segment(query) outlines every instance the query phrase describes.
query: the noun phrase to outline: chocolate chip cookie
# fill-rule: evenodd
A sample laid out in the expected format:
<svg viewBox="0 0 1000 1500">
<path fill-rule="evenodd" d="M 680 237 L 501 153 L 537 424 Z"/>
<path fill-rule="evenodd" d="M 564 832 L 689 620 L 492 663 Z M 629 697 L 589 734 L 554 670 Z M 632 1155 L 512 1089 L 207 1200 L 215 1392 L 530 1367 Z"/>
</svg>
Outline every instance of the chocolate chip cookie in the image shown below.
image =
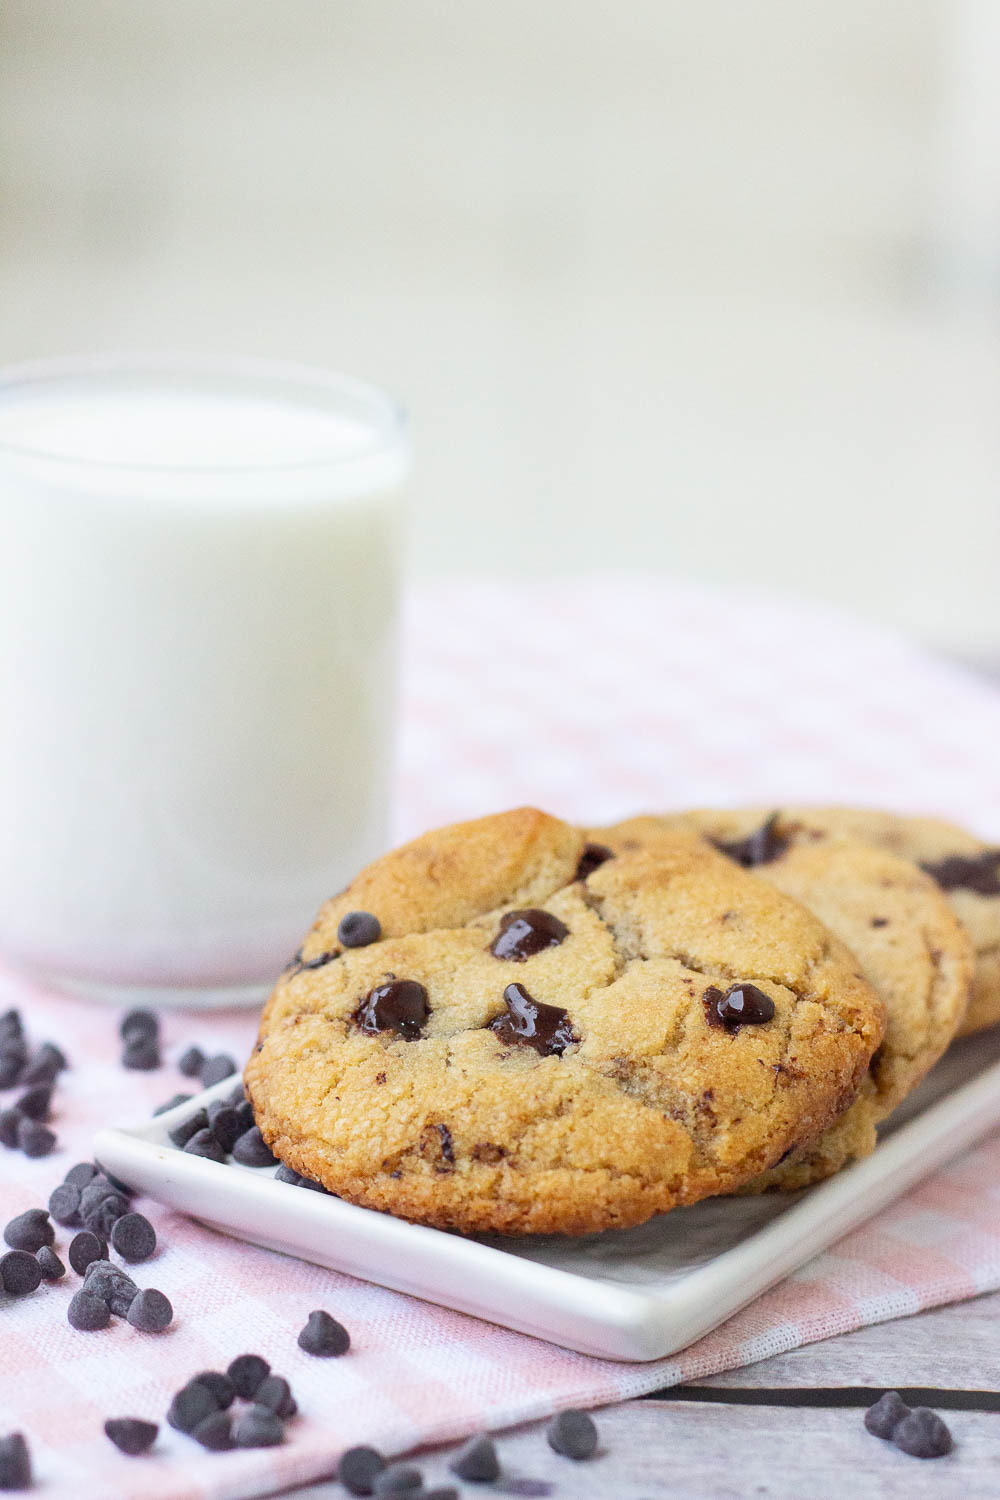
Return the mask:
<svg viewBox="0 0 1000 1500">
<path fill-rule="evenodd" d="M 244 1080 L 262 1135 L 283 1162 L 348 1200 L 425 1223 L 467 1231 L 579 1233 L 640 1223 L 659 1212 L 740 1186 L 825 1129 L 854 1099 L 884 1032 L 884 1007 L 848 951 L 804 908 L 688 833 L 622 856 L 541 811 L 523 809 L 433 832 L 375 862 L 326 906 L 267 1005 Z"/>
<path fill-rule="evenodd" d="M 849 1161 L 869 1154 L 876 1144 L 876 1126 L 900 1103 L 947 1049 L 966 1013 L 974 962 L 971 940 L 936 883 L 909 860 L 860 840 L 827 836 L 816 840 L 779 814 L 755 819 L 701 812 L 676 818 L 639 818 L 598 834 L 613 848 L 655 847 L 658 838 L 676 838 L 677 824 L 698 827 L 723 852 L 810 909 L 857 957 L 863 973 L 887 1004 L 887 1031 L 858 1096 L 844 1115 L 815 1141 L 752 1185 L 752 1191 L 772 1187 L 797 1188 L 830 1175 Z"/>
</svg>

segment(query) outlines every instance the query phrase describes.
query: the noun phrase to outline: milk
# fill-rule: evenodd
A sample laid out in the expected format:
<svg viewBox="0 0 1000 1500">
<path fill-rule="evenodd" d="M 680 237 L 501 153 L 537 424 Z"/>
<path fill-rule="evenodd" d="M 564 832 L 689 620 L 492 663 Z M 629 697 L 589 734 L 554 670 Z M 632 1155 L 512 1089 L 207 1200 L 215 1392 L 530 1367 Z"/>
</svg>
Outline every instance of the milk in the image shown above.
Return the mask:
<svg viewBox="0 0 1000 1500">
<path fill-rule="evenodd" d="M 118 1000 L 144 989 L 163 1002 L 219 1003 L 269 984 L 300 942 L 318 905 L 385 845 L 394 741 L 399 567 L 398 490 L 406 469 L 405 439 L 397 412 L 380 394 L 347 381 L 261 366 L 93 361 L 0 373 L 0 954 L 40 975 Z"/>
</svg>

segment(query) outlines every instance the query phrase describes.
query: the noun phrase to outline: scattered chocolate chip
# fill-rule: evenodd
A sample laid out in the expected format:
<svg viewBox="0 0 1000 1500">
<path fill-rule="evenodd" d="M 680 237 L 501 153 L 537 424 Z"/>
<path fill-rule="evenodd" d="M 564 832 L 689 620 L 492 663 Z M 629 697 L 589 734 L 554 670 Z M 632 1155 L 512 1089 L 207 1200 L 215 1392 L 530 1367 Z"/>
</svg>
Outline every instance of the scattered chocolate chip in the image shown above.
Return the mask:
<svg viewBox="0 0 1000 1500">
<path fill-rule="evenodd" d="M 542 1056 L 561 1055 L 568 1046 L 578 1041 L 565 1010 L 536 1001 L 521 984 L 515 983 L 504 988 L 506 1011 L 490 1022 L 489 1027 L 505 1045 L 523 1045 L 531 1047 Z"/>
<path fill-rule="evenodd" d="M 77 1164 L 68 1171 L 64 1179 L 65 1183 L 79 1188 L 81 1192 L 94 1178 L 101 1174 L 98 1168 L 93 1162 L 82 1162 Z"/>
<path fill-rule="evenodd" d="M 131 1300 L 127 1313 L 127 1321 L 139 1331 L 153 1333 L 162 1331 L 169 1326 L 173 1317 L 172 1305 L 167 1297 L 157 1289 L 149 1288 L 139 1291 Z"/>
<path fill-rule="evenodd" d="M 157 1424 L 134 1418 L 107 1419 L 104 1425 L 105 1434 L 122 1453 L 131 1456 L 137 1456 L 148 1451 L 156 1439 L 158 1432 Z"/>
<path fill-rule="evenodd" d="M 252 1448 L 280 1445 L 284 1438 L 284 1430 L 281 1418 L 267 1407 L 252 1405 L 238 1414 L 232 1424 L 232 1438 L 237 1447 Z"/>
<path fill-rule="evenodd" d="M 365 996 L 354 1013 L 353 1019 L 361 1031 L 370 1034 L 391 1031 L 407 1040 L 418 1039 L 430 1011 L 427 992 L 423 985 L 415 981 L 393 979 L 375 987 Z"/>
<path fill-rule="evenodd" d="M 1000 896 L 1000 849 L 990 849 L 972 857 L 957 855 L 948 857 L 936 862 L 924 862 L 921 867 L 945 890 L 966 889 L 984 896 Z"/>
<path fill-rule="evenodd" d="M 218 1406 L 211 1391 L 196 1380 L 189 1382 L 175 1393 L 167 1412 L 167 1423 L 176 1430 L 190 1434 L 203 1420 L 219 1411 Z"/>
<path fill-rule="evenodd" d="M 500 1475 L 500 1466 L 493 1441 L 488 1436 L 478 1436 L 470 1439 L 449 1462 L 448 1467 L 461 1478 L 470 1482 L 483 1483 L 493 1483 Z"/>
<path fill-rule="evenodd" d="M 953 1439 L 948 1426 L 938 1414 L 926 1407 L 918 1407 L 909 1412 L 894 1429 L 891 1439 L 899 1449 L 909 1455 L 922 1459 L 931 1459 L 949 1454 L 953 1447 Z"/>
<path fill-rule="evenodd" d="M 723 1027 L 731 1033 L 735 1033 L 744 1025 L 766 1024 L 776 1015 L 774 1001 L 754 984 L 746 983 L 732 986 L 723 994 L 716 986 L 710 986 L 704 991 L 703 1000 L 708 1025 L 715 1027 Z"/>
<path fill-rule="evenodd" d="M 531 908 L 507 912 L 501 919 L 499 930 L 488 949 L 496 958 L 507 961 L 523 962 L 528 958 L 546 949 L 560 945 L 569 934 L 569 928 L 555 916 L 542 909 Z"/>
<path fill-rule="evenodd" d="M 314 1310 L 309 1316 L 305 1325 L 298 1335 L 298 1346 L 305 1352 L 313 1356 L 324 1357 L 341 1356 L 350 1348 L 350 1337 L 346 1328 L 324 1310 Z"/>
<path fill-rule="evenodd" d="M 374 1481 L 386 1468 L 385 1459 L 374 1449 L 363 1444 L 346 1450 L 339 1460 L 336 1477 L 339 1482 L 353 1496 L 372 1496 Z"/>
<path fill-rule="evenodd" d="M 210 1129 L 206 1127 L 197 1131 L 184 1144 L 183 1150 L 187 1153 L 220 1163 L 224 1163 L 226 1159 L 226 1154 L 218 1143 Z"/>
<path fill-rule="evenodd" d="M 288 1382 L 285 1378 L 272 1373 L 265 1377 L 258 1386 L 253 1397 L 255 1404 L 269 1408 L 284 1420 L 296 1414 L 297 1407 Z"/>
<path fill-rule="evenodd" d="M 890 1440 L 896 1427 L 911 1410 L 902 1400 L 898 1392 L 888 1391 L 864 1413 L 864 1425 L 868 1431 L 879 1438 Z"/>
<path fill-rule="evenodd" d="M 574 877 L 574 881 L 584 881 L 598 868 L 603 864 L 614 857 L 613 851 L 608 847 L 598 843 L 588 842 L 584 847 L 580 857 Z"/>
<path fill-rule="evenodd" d="M 159 1020 L 155 1013 L 147 1009 L 140 1008 L 129 1011 L 123 1018 L 119 1027 L 119 1035 L 123 1041 L 141 1037 L 158 1037 L 159 1031 Z"/>
<path fill-rule="evenodd" d="M 20 1149 L 30 1158 L 41 1158 L 51 1153 L 56 1145 L 56 1137 L 53 1131 L 40 1122 L 21 1117 L 18 1125 L 17 1142 Z"/>
<path fill-rule="evenodd" d="M 233 1058 L 226 1054 L 217 1054 L 204 1062 L 201 1072 L 201 1081 L 204 1088 L 211 1087 L 236 1073 L 236 1064 Z"/>
<path fill-rule="evenodd" d="M 228 1102 L 231 1107 L 237 1108 L 247 1103 L 247 1099 L 244 1083 L 240 1080 L 235 1086 L 228 1098 Z"/>
<path fill-rule="evenodd" d="M 439 1123 L 435 1126 L 439 1136 L 441 1153 L 442 1157 L 447 1164 L 453 1165 L 455 1161 L 455 1156 L 452 1136 L 449 1127 L 445 1124 Z"/>
<path fill-rule="evenodd" d="M 67 1061 L 60 1049 L 53 1044 L 48 1042 L 43 1044 L 22 1073 L 21 1082 L 28 1085 L 50 1084 L 54 1082 L 59 1073 L 67 1067 Z"/>
<path fill-rule="evenodd" d="M 79 1331 L 94 1331 L 105 1328 L 109 1324 L 111 1315 L 108 1303 L 94 1292 L 83 1287 L 74 1294 L 69 1304 L 67 1315 L 70 1325 Z"/>
<path fill-rule="evenodd" d="M 538 1480 L 525 1477 L 511 1477 L 500 1482 L 497 1487 L 502 1493 L 522 1497 L 543 1497 L 550 1496 L 554 1490 L 553 1484 L 544 1480 Z M 430 1500 L 429 1494 L 423 1500 Z"/>
<path fill-rule="evenodd" d="M 223 1101 L 218 1101 L 208 1107 L 209 1128 L 225 1154 L 230 1152 L 241 1134 L 248 1128 L 244 1123 L 238 1111 Z"/>
<path fill-rule="evenodd" d="M 87 1264 L 84 1271 L 84 1283 L 87 1289 L 102 1297 L 110 1304 L 116 1291 L 123 1288 L 129 1292 L 128 1302 L 138 1291 L 138 1287 L 132 1278 L 123 1268 L 116 1265 L 106 1258 L 107 1251 L 105 1246 L 105 1255 L 94 1259 Z M 125 1316 L 112 1305 L 112 1311 L 121 1316 Z"/>
<path fill-rule="evenodd" d="M 194 1096 L 188 1093 L 176 1093 L 173 1097 L 158 1106 L 153 1111 L 153 1118 L 168 1112 L 182 1104 L 189 1102 Z"/>
<path fill-rule="evenodd" d="M 44 1245 L 35 1252 L 35 1257 L 40 1267 L 43 1279 L 50 1281 L 60 1280 L 66 1273 L 65 1266 L 49 1245 Z"/>
<path fill-rule="evenodd" d="M 16 1149 L 18 1144 L 18 1137 L 19 1127 L 23 1117 L 16 1108 L 8 1108 L 0 1112 L 0 1144 L 9 1149 Z"/>
<path fill-rule="evenodd" d="M 398 1463 L 383 1469 L 373 1480 L 371 1493 L 375 1496 L 391 1496 L 419 1492 L 422 1488 L 422 1475 L 420 1470 L 406 1464 Z"/>
<path fill-rule="evenodd" d="M 0 1037 L 19 1036 L 23 1034 L 23 1021 L 19 1011 L 15 1008 L 11 1008 L 0 1014 Z"/>
<path fill-rule="evenodd" d="M 882 928 L 889 925 L 889 919 L 884 917 L 872 917 L 870 924 L 872 928 Z"/>
<path fill-rule="evenodd" d="M 52 1245 L 55 1238 L 55 1231 L 47 1211 L 38 1208 L 25 1211 L 8 1222 L 4 1228 L 3 1237 L 5 1242 L 14 1249 L 23 1250 L 33 1254 L 44 1245 Z"/>
<path fill-rule="evenodd" d="M 242 1128 L 240 1133 L 249 1128 L 255 1123 L 255 1119 L 252 1105 L 249 1100 L 244 1100 L 233 1107 Z"/>
<path fill-rule="evenodd" d="M 85 1275 L 88 1267 L 93 1261 L 107 1259 L 107 1245 L 103 1239 L 91 1231 L 85 1230 L 72 1237 L 68 1251 L 68 1259 L 73 1270 L 79 1275 Z"/>
<path fill-rule="evenodd" d="M 227 1368 L 227 1374 L 237 1395 L 246 1400 L 252 1399 L 257 1388 L 270 1373 L 270 1364 L 260 1356 L 253 1354 L 246 1354 L 236 1357 Z"/>
<path fill-rule="evenodd" d="M 201 1108 L 169 1130 L 168 1135 L 173 1144 L 180 1148 L 184 1148 L 189 1140 L 200 1131 L 208 1129 L 208 1116 L 206 1110 Z"/>
<path fill-rule="evenodd" d="M 26 1054 L 24 1047 L 0 1046 L 0 1089 L 10 1088 L 20 1081 L 25 1066 Z"/>
<path fill-rule="evenodd" d="M 157 1036 L 136 1034 L 128 1039 L 122 1053 L 122 1066 L 128 1070 L 149 1071 L 161 1068 L 162 1062 Z"/>
<path fill-rule="evenodd" d="M 459 1491 L 454 1486 L 443 1486 L 428 1490 L 424 1490 L 420 1492 L 420 1500 L 460 1500 Z"/>
<path fill-rule="evenodd" d="M 148 1219 L 142 1214 L 131 1212 L 123 1215 L 115 1222 L 111 1234 L 111 1242 L 114 1249 L 129 1263 L 136 1263 L 149 1259 L 155 1251 L 157 1241 L 155 1229 Z"/>
<path fill-rule="evenodd" d="M 757 829 L 743 839 L 731 841 L 715 840 L 711 841 L 718 850 L 745 868 L 751 868 L 771 862 L 783 855 L 789 845 L 789 840 L 781 836 L 777 830 L 781 813 L 775 812 Z"/>
<path fill-rule="evenodd" d="M 363 911 L 355 911 L 345 914 L 337 927 L 337 939 L 345 948 L 358 948 L 367 946 L 379 940 L 382 933 L 380 921 L 374 914 Z M 304 961 L 303 967 L 310 966 Z"/>
<path fill-rule="evenodd" d="M 229 1377 L 221 1372 L 215 1371 L 203 1371 L 193 1378 L 208 1388 L 215 1398 L 220 1410 L 224 1410 L 231 1406 L 236 1394 L 233 1384 Z"/>
<path fill-rule="evenodd" d="M 38 1085 L 25 1093 L 17 1100 L 16 1107 L 27 1118 L 38 1121 L 45 1121 L 49 1120 L 52 1092 L 52 1085 Z"/>
<path fill-rule="evenodd" d="M 180 1072 L 187 1077 L 200 1077 L 201 1071 L 206 1060 L 203 1052 L 199 1047 L 192 1045 L 186 1049 L 180 1058 L 177 1065 Z"/>
<path fill-rule="evenodd" d="M 0 1285 L 8 1295 L 17 1297 L 29 1294 L 37 1289 L 42 1279 L 41 1267 L 33 1254 L 21 1249 L 12 1249 L 0 1257 Z"/>
<path fill-rule="evenodd" d="M 250 1167 L 261 1168 L 275 1165 L 277 1159 L 263 1140 L 259 1127 L 254 1125 L 237 1139 L 232 1149 L 233 1160 L 240 1164 Z"/>
<path fill-rule="evenodd" d="M 117 1221 L 129 1212 L 128 1200 L 113 1189 L 89 1201 L 87 1196 L 94 1191 L 93 1185 L 85 1189 L 81 1197 L 80 1214 L 85 1227 L 105 1240 L 110 1236 Z"/>
<path fill-rule="evenodd" d="M 69 1227 L 78 1225 L 80 1221 L 79 1211 L 81 1196 L 80 1189 L 72 1183 L 64 1182 L 52 1190 L 48 1202 L 48 1209 L 52 1218 L 61 1225 Z"/>
<path fill-rule="evenodd" d="M 204 1448 L 210 1451 L 229 1451 L 235 1446 L 232 1431 L 232 1420 L 228 1411 L 218 1410 L 203 1418 L 189 1434 Z"/>
<path fill-rule="evenodd" d="M 294 1171 L 283 1163 L 280 1163 L 274 1176 L 274 1180 L 326 1194 L 326 1189 L 319 1183 Z"/>
<path fill-rule="evenodd" d="M 546 1438 L 549 1445 L 555 1452 L 577 1461 L 588 1459 L 595 1453 L 598 1440 L 597 1428 L 588 1413 L 572 1409 L 561 1412 L 554 1417 L 546 1429 Z"/>
<path fill-rule="evenodd" d="M 9 1491 L 22 1491 L 31 1488 L 33 1482 L 30 1455 L 24 1435 L 18 1432 L 0 1437 L 0 1490 Z"/>
</svg>

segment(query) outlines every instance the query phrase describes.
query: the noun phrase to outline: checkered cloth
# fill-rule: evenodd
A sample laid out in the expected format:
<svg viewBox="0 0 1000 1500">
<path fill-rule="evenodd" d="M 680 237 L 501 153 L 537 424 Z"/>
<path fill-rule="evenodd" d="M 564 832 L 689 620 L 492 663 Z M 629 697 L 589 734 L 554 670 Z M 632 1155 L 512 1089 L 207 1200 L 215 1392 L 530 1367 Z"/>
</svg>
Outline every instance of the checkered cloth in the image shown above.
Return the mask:
<svg viewBox="0 0 1000 1500">
<path fill-rule="evenodd" d="M 76 1277 L 0 1307 L 0 1429 L 27 1433 L 46 1500 L 238 1500 L 332 1473 L 341 1449 L 364 1440 L 390 1453 L 532 1418 L 568 1405 L 596 1405 L 760 1359 L 806 1342 L 1000 1286 L 1000 1164 L 994 1140 L 967 1154 L 680 1356 L 638 1367 L 589 1358 L 322 1269 L 237 1243 L 147 1202 L 162 1247 L 135 1277 L 168 1293 L 177 1315 L 168 1333 L 144 1336 L 120 1320 L 97 1334 L 72 1331 L 64 1314 Z M 494 584 L 439 588 L 412 603 L 409 626 L 399 833 L 521 802 L 534 802 L 571 818 L 600 821 L 639 810 L 724 801 L 859 800 L 950 814 L 1000 839 L 1000 694 L 886 634 L 823 613 L 671 582 L 596 578 L 553 586 Z M 110 1012 L 53 996 L 9 976 L 0 981 L 0 1003 L 22 1005 L 33 1040 L 57 1039 L 73 1060 L 57 1091 L 58 1156 L 34 1162 L 13 1151 L 0 1154 L 2 1219 L 41 1203 L 74 1160 L 87 1157 L 96 1125 L 139 1117 L 186 1085 L 173 1064 L 185 1044 L 246 1054 L 255 1026 L 247 1015 L 165 1015 L 165 1069 L 154 1074 L 127 1074 L 117 1064 L 116 1019 Z M 193 1374 L 257 1350 L 290 1380 L 302 1410 L 282 1448 L 211 1455 L 167 1426 L 147 1458 L 123 1458 L 101 1434 L 108 1415 L 162 1419 L 172 1392 Z M 342 1360 L 313 1360 L 296 1348 L 296 1333 L 315 1307 L 327 1308 L 350 1328 L 353 1348 Z"/>
</svg>

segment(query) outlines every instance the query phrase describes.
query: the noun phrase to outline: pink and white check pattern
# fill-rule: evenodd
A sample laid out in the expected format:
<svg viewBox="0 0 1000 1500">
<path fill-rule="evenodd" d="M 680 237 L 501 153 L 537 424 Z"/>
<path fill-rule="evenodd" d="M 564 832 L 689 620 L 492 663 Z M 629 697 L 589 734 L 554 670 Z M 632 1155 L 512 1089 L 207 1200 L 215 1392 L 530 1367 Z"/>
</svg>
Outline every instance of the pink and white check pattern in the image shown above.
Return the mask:
<svg viewBox="0 0 1000 1500">
<path fill-rule="evenodd" d="M 343 1447 L 366 1440 L 389 1452 L 520 1422 L 568 1405 L 596 1405 L 760 1359 L 806 1342 L 1000 1286 L 1000 1166 L 996 1137 L 950 1166 L 679 1357 L 639 1367 L 591 1359 L 309 1265 L 236 1243 L 148 1203 L 162 1246 L 136 1279 L 164 1290 L 175 1304 L 176 1324 L 162 1336 L 141 1335 L 119 1320 L 103 1333 L 78 1334 L 65 1321 L 74 1276 L 0 1309 L 0 1429 L 27 1432 L 47 1500 L 237 1500 L 330 1474 Z M 399 833 L 521 802 L 534 802 L 574 819 L 600 821 L 645 808 L 744 800 L 832 799 L 866 801 L 951 814 L 1000 839 L 1000 693 L 886 634 L 819 612 L 676 583 L 599 578 L 558 585 L 468 585 L 439 588 L 413 602 L 409 623 Z M 186 1043 L 245 1054 L 255 1027 L 247 1015 L 165 1016 L 166 1069 L 152 1075 L 124 1073 L 116 1063 L 115 1015 L 50 995 L 11 976 L 0 980 L 0 1006 L 22 1005 L 34 1040 L 59 1039 L 74 1063 L 57 1090 L 59 1155 L 39 1162 L 5 1151 L 0 1162 L 1 1218 L 41 1203 L 71 1162 L 86 1156 L 97 1123 L 136 1118 L 185 1085 L 172 1064 Z M 261 1351 L 292 1382 L 302 1413 L 283 1448 L 213 1456 L 165 1426 L 151 1456 L 131 1460 L 118 1455 L 101 1433 L 107 1415 L 138 1415 L 161 1421 L 172 1391 L 190 1376 L 249 1350 Z M 309 1310 L 322 1305 L 352 1330 L 353 1351 L 341 1360 L 310 1360 L 294 1342 Z"/>
</svg>

